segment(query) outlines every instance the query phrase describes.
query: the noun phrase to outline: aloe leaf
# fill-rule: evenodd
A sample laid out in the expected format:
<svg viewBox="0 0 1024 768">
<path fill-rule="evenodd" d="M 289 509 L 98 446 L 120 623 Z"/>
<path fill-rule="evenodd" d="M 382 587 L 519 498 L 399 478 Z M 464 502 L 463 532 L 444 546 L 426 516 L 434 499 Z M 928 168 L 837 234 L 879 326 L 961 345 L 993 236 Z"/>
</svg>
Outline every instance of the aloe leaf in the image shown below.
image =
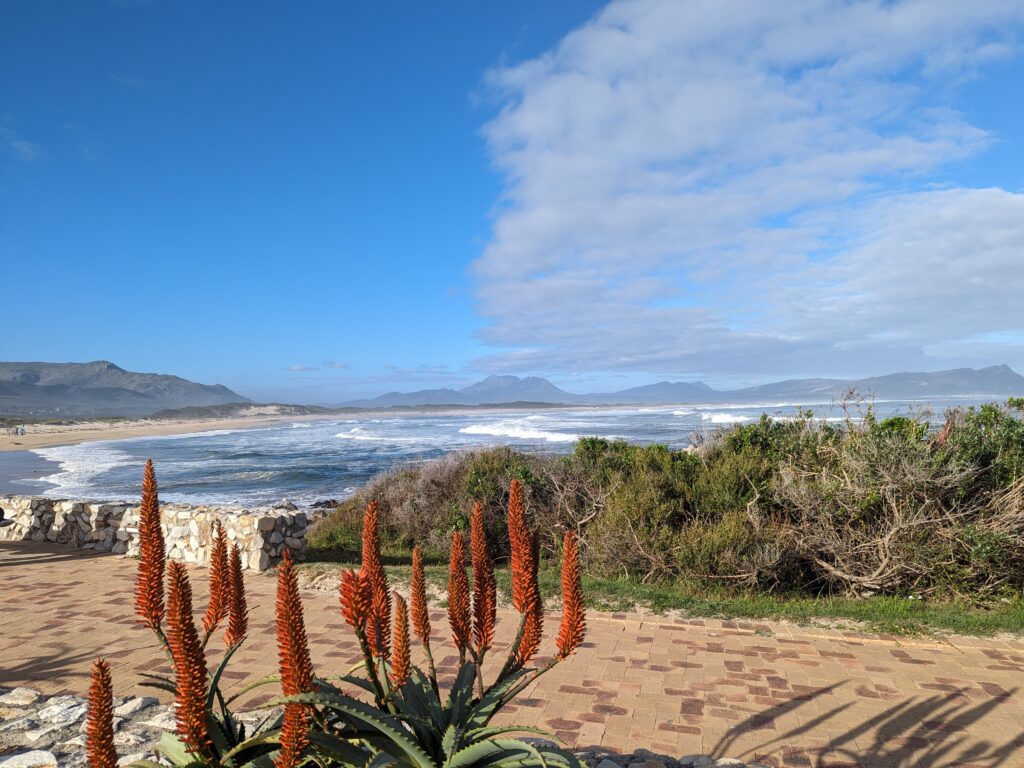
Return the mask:
<svg viewBox="0 0 1024 768">
<path fill-rule="evenodd" d="M 170 760 L 173 764 L 181 766 L 195 762 L 195 760 L 184 744 L 180 740 L 173 732 L 164 732 L 161 737 L 156 747 L 157 750 Z"/>
<path fill-rule="evenodd" d="M 172 694 L 176 694 L 176 688 L 173 683 L 153 681 L 142 681 L 139 685 L 147 687 L 156 688 Z"/>
<path fill-rule="evenodd" d="M 220 663 L 210 679 L 206 705 L 207 710 L 212 709 L 216 692 L 218 688 L 220 680 L 231 658 L 241 645 L 239 644 L 228 649 L 225 653 Z"/>
<path fill-rule="evenodd" d="M 309 742 L 317 751 L 328 757 L 338 761 L 347 766 L 363 766 L 367 764 L 371 756 L 366 750 L 359 747 L 348 741 L 329 734 L 315 731 L 309 734 Z"/>
<path fill-rule="evenodd" d="M 503 681 L 489 690 L 472 708 L 467 719 L 467 728 L 478 728 L 486 725 L 496 713 L 532 682 L 527 672 L 523 670 L 518 670 Z"/>
<path fill-rule="evenodd" d="M 226 699 L 226 703 L 230 704 L 243 695 L 257 688 L 271 683 L 280 682 L 280 675 L 271 675 L 252 682 L 246 685 L 233 695 Z"/>
<path fill-rule="evenodd" d="M 463 736 L 463 743 L 470 744 L 508 734 L 517 733 L 528 733 L 545 737 L 553 740 L 556 738 L 554 734 L 539 728 L 523 726 L 497 726 L 488 728 L 482 728 L 472 731 L 466 732 Z"/>
<path fill-rule="evenodd" d="M 476 665 L 472 662 L 467 662 L 460 669 L 449 695 L 449 703 L 450 717 L 449 722 L 459 726 L 463 725 L 472 702 L 473 690 L 476 679 Z"/>
<path fill-rule="evenodd" d="M 428 755 L 409 736 L 400 723 L 385 712 L 346 695 L 329 693 L 306 693 L 282 698 L 276 704 L 297 703 L 313 704 L 335 710 L 346 715 L 346 719 L 356 725 L 360 725 L 383 736 L 395 747 L 401 751 L 411 764 L 420 768 L 433 768 L 434 764 Z M 368 733 L 367 739 L 373 735 Z"/>
</svg>

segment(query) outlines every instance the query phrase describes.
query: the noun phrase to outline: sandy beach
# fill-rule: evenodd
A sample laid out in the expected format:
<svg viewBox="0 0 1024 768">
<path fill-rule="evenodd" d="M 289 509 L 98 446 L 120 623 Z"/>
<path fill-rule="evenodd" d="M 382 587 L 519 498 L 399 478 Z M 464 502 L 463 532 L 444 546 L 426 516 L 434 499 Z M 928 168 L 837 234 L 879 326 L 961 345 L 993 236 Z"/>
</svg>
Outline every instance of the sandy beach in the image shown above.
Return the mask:
<svg viewBox="0 0 1024 768">
<path fill-rule="evenodd" d="M 275 415 L 268 414 L 209 419 L 155 420 L 147 419 L 108 421 L 86 421 L 67 424 L 26 424 L 25 435 L 9 435 L 6 430 L 0 432 L 0 451 L 26 451 L 47 447 L 78 444 L 83 442 L 101 440 L 114 440 L 139 437 L 186 434 L 225 429 L 255 428 L 287 421 L 295 422 L 338 418 L 338 416 L 310 415 Z"/>
</svg>

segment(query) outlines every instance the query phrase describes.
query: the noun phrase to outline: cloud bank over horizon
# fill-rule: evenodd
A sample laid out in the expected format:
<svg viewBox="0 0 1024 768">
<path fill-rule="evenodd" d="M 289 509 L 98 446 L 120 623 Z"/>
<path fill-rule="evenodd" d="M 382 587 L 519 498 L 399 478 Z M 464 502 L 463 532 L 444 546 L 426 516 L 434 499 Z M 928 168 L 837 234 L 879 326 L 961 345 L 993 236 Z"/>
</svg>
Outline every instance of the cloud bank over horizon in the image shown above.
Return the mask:
<svg viewBox="0 0 1024 768">
<path fill-rule="evenodd" d="M 1024 361 L 1024 190 L 957 183 L 950 169 L 1013 137 L 995 136 L 950 105 L 985 67 L 1020 55 L 1024 8 L 1019 2 L 755 2 L 616 0 L 540 58 L 494 69 L 486 79 L 502 103 L 500 112 L 485 128 L 486 143 L 505 184 L 489 243 L 472 267 L 478 313 L 487 321 L 479 338 L 497 351 L 472 365 L 485 372 L 641 372 L 721 379 L 822 374 L 848 375 Z"/>
</svg>

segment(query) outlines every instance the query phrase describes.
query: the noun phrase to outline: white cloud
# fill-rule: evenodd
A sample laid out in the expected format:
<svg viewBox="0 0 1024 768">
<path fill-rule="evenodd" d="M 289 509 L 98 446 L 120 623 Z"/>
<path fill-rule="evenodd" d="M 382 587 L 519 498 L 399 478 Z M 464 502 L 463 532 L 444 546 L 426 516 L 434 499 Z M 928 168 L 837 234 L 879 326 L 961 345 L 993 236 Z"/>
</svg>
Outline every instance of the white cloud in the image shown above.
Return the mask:
<svg viewBox="0 0 1024 768">
<path fill-rule="evenodd" d="M 319 369 L 314 366 L 310 366 L 302 364 L 295 364 L 287 366 L 285 370 L 292 372 L 306 372 L 315 371 Z"/>
<path fill-rule="evenodd" d="M 504 108 L 484 130 L 495 164 L 507 180 L 490 243 L 473 266 L 479 311 L 490 322 L 480 336 L 502 351 L 477 363 L 484 369 L 559 372 L 626 370 L 719 374 L 858 373 L 951 357 L 974 360 L 994 331 L 1011 334 L 1024 330 L 1019 263 L 1024 262 L 1024 194 L 938 185 L 945 165 L 983 150 L 993 138 L 948 107 L 948 90 L 993 58 L 1015 54 L 1014 39 L 1024 28 L 1024 7 L 1016 0 L 966 3 L 950 0 L 883 3 L 632 0 L 613 3 L 543 57 L 489 73 Z M 995 345 L 1024 363 L 1021 345 Z"/>
<path fill-rule="evenodd" d="M 339 361 L 333 360 L 329 360 L 324 362 L 324 367 L 331 369 L 344 370 L 349 367 L 347 363 Z"/>
</svg>

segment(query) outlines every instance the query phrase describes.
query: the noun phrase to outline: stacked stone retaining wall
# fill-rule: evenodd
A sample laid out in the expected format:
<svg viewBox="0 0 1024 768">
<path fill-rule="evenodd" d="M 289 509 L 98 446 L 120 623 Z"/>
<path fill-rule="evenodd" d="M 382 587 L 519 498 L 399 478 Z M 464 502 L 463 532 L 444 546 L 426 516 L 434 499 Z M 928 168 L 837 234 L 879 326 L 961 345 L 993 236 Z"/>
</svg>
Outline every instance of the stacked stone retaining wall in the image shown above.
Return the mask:
<svg viewBox="0 0 1024 768">
<path fill-rule="evenodd" d="M 306 512 L 287 508 L 262 508 L 220 507 L 161 504 L 161 516 L 168 556 L 173 560 L 208 566 L 215 520 L 219 520 L 224 528 L 230 544 L 239 544 L 246 569 L 261 571 L 270 569 L 276 564 L 287 546 L 298 560 L 304 559 L 306 550 L 306 532 L 311 519 Z M 137 504 L 15 496 L 0 496 L 0 507 L 13 525 L 0 528 L 0 541 L 26 541 L 45 542 L 132 556 L 138 553 L 139 508 Z"/>
</svg>

